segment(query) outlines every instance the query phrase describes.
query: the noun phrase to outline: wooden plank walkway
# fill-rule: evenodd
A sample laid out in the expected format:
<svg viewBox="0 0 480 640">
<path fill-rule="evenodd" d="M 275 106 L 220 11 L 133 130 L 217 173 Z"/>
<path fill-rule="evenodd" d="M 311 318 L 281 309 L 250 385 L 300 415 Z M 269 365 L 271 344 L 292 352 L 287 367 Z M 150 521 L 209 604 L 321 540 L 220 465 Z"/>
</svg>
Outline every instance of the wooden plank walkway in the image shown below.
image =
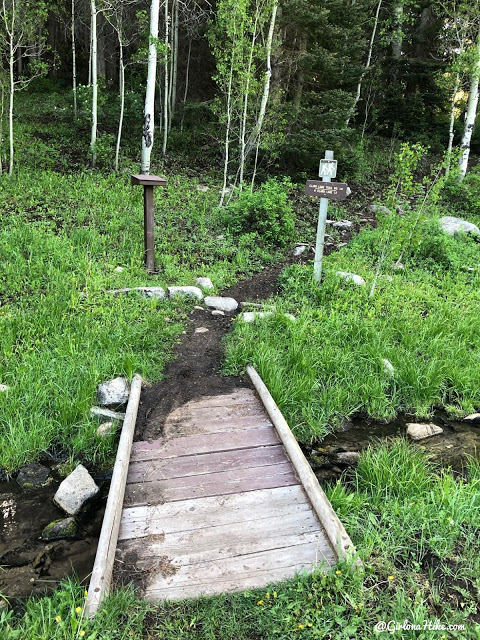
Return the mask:
<svg viewBox="0 0 480 640">
<path fill-rule="evenodd" d="M 258 587 L 293 576 L 298 572 L 320 567 L 326 570 L 337 562 L 337 556 L 300 482 L 271 421 L 254 391 L 242 388 L 230 393 L 192 401 L 172 412 L 166 420 L 163 438 L 150 442 L 137 442 L 133 444 L 117 548 L 116 560 L 124 572 L 140 577 L 144 597 L 153 602 L 165 599 L 175 599 L 235 591 Z"/>
</svg>

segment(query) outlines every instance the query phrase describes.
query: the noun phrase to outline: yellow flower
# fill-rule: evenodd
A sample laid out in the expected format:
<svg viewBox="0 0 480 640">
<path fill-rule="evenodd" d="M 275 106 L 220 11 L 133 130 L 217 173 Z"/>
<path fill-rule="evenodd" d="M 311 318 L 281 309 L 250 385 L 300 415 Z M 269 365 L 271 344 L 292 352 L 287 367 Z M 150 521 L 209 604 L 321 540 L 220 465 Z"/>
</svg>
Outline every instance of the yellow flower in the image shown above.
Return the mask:
<svg viewBox="0 0 480 640">
<path fill-rule="evenodd" d="M 275 590 L 273 593 L 273 597 L 276 598 L 277 598 L 277 593 Z"/>
<path fill-rule="evenodd" d="M 85 636 L 85 632 L 84 630 L 80 630 L 79 635 L 81 637 Z"/>
<path fill-rule="evenodd" d="M 390 575 L 389 577 L 388 575 L 388 580 L 391 581 L 393 581 L 394 580 L 394 576 Z"/>
<path fill-rule="evenodd" d="M 77 608 L 76 606 L 75 612 L 77 613 L 81 613 L 82 611 L 82 607 L 78 606 Z"/>
<path fill-rule="evenodd" d="M 342 572 L 339 570 L 337 570 L 336 573 L 336 575 L 341 575 Z"/>
<path fill-rule="evenodd" d="M 259 600 L 257 603 L 257 605 L 263 605 L 264 603 L 264 601 L 263 600 Z"/>
<path fill-rule="evenodd" d="M 57 623 L 61 622 L 61 616 L 57 615 L 55 618 L 55 619 Z"/>
<path fill-rule="evenodd" d="M 88 596 L 88 591 L 86 590 L 85 589 L 84 594 L 85 597 Z"/>
</svg>

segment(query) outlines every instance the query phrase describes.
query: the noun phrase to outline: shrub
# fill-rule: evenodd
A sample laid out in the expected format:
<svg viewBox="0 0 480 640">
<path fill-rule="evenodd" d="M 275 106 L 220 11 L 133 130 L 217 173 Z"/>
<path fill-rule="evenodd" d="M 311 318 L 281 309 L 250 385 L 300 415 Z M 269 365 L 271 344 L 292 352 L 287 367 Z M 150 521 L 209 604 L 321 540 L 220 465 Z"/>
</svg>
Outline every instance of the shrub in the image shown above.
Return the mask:
<svg viewBox="0 0 480 640">
<path fill-rule="evenodd" d="M 246 191 L 241 193 L 237 199 L 225 208 L 226 224 L 229 231 L 235 235 L 254 232 L 267 244 L 278 246 L 282 246 L 286 244 L 292 239 L 295 226 L 295 215 L 288 199 L 288 195 L 293 186 L 287 178 L 282 181 L 270 179 L 254 192 Z"/>
</svg>

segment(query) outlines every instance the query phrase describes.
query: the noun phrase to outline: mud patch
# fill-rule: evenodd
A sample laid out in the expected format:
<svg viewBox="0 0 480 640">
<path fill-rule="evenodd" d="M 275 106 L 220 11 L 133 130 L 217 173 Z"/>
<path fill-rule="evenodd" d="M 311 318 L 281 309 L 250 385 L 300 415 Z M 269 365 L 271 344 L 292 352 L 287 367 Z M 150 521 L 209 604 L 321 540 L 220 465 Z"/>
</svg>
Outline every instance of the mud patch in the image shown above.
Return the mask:
<svg viewBox="0 0 480 640">
<path fill-rule="evenodd" d="M 46 541 L 40 539 L 43 530 L 50 522 L 65 517 L 64 513 L 53 504 L 53 497 L 62 479 L 54 474 L 53 482 L 42 488 L 23 490 L 13 481 L 0 483 L 0 592 L 14 604 L 17 598 L 43 594 L 57 587 L 59 582 L 68 576 L 76 575 L 81 581 L 85 580 L 92 570 L 108 491 L 108 483 L 96 481 L 102 489 L 98 497 L 78 519 L 78 534 L 70 540 Z"/>
</svg>

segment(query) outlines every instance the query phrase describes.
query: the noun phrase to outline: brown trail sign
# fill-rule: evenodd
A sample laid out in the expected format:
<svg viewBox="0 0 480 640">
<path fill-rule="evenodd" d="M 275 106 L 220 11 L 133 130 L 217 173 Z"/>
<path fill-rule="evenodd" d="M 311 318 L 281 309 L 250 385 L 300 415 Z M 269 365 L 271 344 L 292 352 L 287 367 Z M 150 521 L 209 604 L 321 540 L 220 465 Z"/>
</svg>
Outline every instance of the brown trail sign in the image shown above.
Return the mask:
<svg viewBox="0 0 480 640">
<path fill-rule="evenodd" d="M 347 196 L 347 184 L 343 183 L 324 182 L 316 180 L 307 180 L 305 191 L 307 195 L 308 195 L 331 199 L 344 200 Z"/>
</svg>

